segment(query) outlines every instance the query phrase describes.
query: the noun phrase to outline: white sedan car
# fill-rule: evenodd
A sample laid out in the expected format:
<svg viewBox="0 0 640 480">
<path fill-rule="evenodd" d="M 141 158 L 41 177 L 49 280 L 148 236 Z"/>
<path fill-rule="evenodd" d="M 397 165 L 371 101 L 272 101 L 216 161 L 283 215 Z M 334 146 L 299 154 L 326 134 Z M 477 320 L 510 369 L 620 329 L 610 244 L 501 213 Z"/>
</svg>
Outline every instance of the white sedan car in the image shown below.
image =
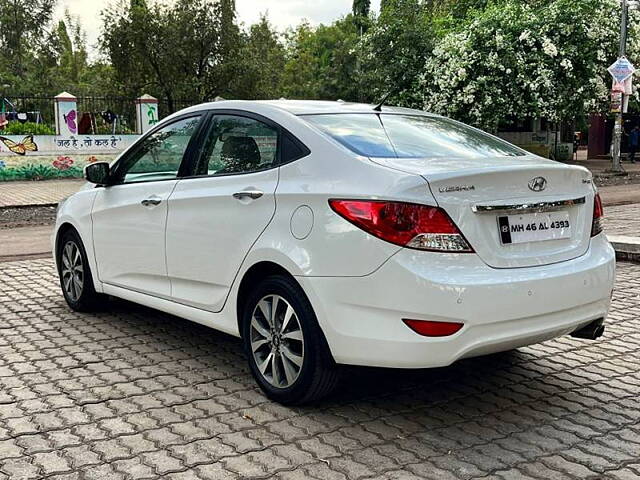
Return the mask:
<svg viewBox="0 0 640 480">
<path fill-rule="evenodd" d="M 336 383 L 339 364 L 410 368 L 447 366 L 459 359 L 512 349 L 567 334 L 593 340 L 602 334 L 614 283 L 615 255 L 601 227 L 602 206 L 588 170 L 540 158 L 486 133 L 448 119 L 414 110 L 338 102 L 284 101 L 224 101 L 191 107 L 164 119 L 111 164 L 96 162 L 85 169 L 88 186 L 60 204 L 52 242 L 64 297 L 73 310 L 93 309 L 108 295 L 143 304 L 241 337 L 253 376 L 268 397 L 289 404 L 309 402 L 328 393 Z"/>
</svg>

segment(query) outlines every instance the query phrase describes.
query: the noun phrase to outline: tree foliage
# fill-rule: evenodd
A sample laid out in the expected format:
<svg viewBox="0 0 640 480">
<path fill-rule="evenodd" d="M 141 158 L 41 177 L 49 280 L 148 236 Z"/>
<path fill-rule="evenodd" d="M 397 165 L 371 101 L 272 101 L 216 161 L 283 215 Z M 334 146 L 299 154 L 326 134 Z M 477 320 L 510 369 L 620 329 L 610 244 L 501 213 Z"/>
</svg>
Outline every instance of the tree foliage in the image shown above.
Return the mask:
<svg viewBox="0 0 640 480">
<path fill-rule="evenodd" d="M 361 99 L 366 95 L 362 90 L 362 83 L 360 82 L 359 61 L 355 48 L 359 38 L 359 27 L 351 14 L 329 25 L 323 25 L 313 28 L 307 23 L 303 23 L 294 30 L 288 32 L 286 37 L 287 47 L 287 58 L 283 79 L 283 94 L 288 98 L 337 99 L 356 101 Z"/>
<path fill-rule="evenodd" d="M 46 29 L 51 19 L 56 0 L 0 0 L 0 61 L 3 69 L 15 79 L 23 77 L 27 72 L 28 64 L 32 59 L 34 51 L 38 48 L 45 36 Z"/>
<path fill-rule="evenodd" d="M 370 10 L 370 0 L 353 0 L 352 9 L 353 16 L 368 17 Z"/>
<path fill-rule="evenodd" d="M 393 92 L 388 101 L 408 106 L 421 106 L 422 100 L 418 92 L 418 79 L 432 50 L 434 41 L 433 19 L 430 4 L 417 0 L 387 0 L 377 20 L 362 38 L 358 48 L 361 61 L 361 71 L 364 83 L 369 86 L 368 100 L 378 99 L 388 92 Z"/>
<path fill-rule="evenodd" d="M 176 99 L 187 96 L 202 101 L 219 90 L 219 84 L 225 77 L 218 66 L 224 63 L 233 43 L 231 39 L 222 39 L 222 29 L 228 29 L 227 18 L 234 15 L 232 2 L 215 2 L 211 0 L 180 0 L 170 4 L 155 2 L 151 6 L 142 0 L 131 0 L 130 2 L 120 1 L 103 12 L 104 29 L 101 42 L 103 49 L 114 68 L 117 80 L 123 91 L 132 96 L 144 91 L 148 91 L 166 100 L 171 110 Z M 237 32 L 226 30 L 225 35 L 232 35 Z"/>
<path fill-rule="evenodd" d="M 611 82 L 605 68 L 616 59 L 620 2 L 611 0 L 383 0 L 378 14 L 370 11 L 370 0 L 352 0 L 351 12 L 329 24 L 314 26 L 304 22 L 280 34 L 265 16 L 251 26 L 237 22 L 234 0 L 113 0 L 103 13 L 100 56 L 88 55 L 85 36 L 78 19 L 67 14 L 57 22 L 52 17 L 57 0 L 0 0 L 0 89 L 54 95 L 64 90 L 74 93 L 136 97 L 147 92 L 167 102 L 173 111 L 183 98 L 195 103 L 216 97 L 253 99 L 282 97 L 374 102 L 392 91 L 387 103 L 429 109 L 494 131 L 504 119 L 534 117 L 565 121 L 605 107 Z M 632 14 L 628 55 L 633 60 L 637 51 L 639 18 Z"/>
<path fill-rule="evenodd" d="M 262 16 L 258 22 L 250 27 L 248 33 L 243 34 L 240 52 L 236 63 L 238 67 L 234 72 L 234 88 L 233 95 L 240 98 L 253 99 L 264 99 L 277 98 L 283 94 L 282 81 L 285 64 L 285 49 L 278 35 L 269 23 L 266 16 Z"/>
<path fill-rule="evenodd" d="M 425 108 L 495 131 L 502 119 L 510 118 L 539 117 L 554 121 L 568 120 L 598 109 L 606 99 L 610 83 L 606 68 L 615 58 L 618 39 L 617 12 L 619 8 L 615 0 L 561 0 L 526 3 L 514 0 L 495 3 L 471 18 L 459 28 L 446 34 L 438 43 L 428 60 L 421 75 L 420 92 Z M 632 52 L 637 36 L 632 32 Z"/>
</svg>

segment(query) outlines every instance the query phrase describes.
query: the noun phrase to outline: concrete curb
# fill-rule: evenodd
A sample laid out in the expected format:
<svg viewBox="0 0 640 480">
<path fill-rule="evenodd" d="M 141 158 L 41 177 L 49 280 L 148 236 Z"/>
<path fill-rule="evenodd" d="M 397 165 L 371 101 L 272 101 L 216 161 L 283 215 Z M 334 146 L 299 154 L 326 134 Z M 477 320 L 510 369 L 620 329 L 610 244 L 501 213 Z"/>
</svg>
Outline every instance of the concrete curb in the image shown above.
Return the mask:
<svg viewBox="0 0 640 480">
<path fill-rule="evenodd" d="M 607 237 L 616 252 L 616 258 L 620 260 L 640 263 L 640 237 L 633 237 L 618 235 L 608 235 Z"/>
<path fill-rule="evenodd" d="M 0 206 L 0 210 L 7 209 L 23 209 L 47 207 L 57 207 L 58 203 L 39 203 L 35 204 L 13 205 L 4 205 Z"/>
</svg>

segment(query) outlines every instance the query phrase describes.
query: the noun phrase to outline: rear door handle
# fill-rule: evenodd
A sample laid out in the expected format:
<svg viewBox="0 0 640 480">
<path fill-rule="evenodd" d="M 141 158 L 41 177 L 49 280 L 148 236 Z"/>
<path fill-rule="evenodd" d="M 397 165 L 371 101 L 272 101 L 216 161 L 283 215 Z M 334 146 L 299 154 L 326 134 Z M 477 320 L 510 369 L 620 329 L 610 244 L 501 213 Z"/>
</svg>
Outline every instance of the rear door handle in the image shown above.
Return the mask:
<svg viewBox="0 0 640 480">
<path fill-rule="evenodd" d="M 141 204 L 146 207 L 152 206 L 156 206 L 160 204 L 162 200 L 157 198 L 152 198 L 154 197 L 146 199 L 145 199 L 141 201 Z"/>
<path fill-rule="evenodd" d="M 233 194 L 233 197 L 237 199 L 249 198 L 253 199 L 257 199 L 263 196 L 263 192 L 258 190 L 246 190 L 248 191 L 243 191 L 237 192 Z"/>
</svg>

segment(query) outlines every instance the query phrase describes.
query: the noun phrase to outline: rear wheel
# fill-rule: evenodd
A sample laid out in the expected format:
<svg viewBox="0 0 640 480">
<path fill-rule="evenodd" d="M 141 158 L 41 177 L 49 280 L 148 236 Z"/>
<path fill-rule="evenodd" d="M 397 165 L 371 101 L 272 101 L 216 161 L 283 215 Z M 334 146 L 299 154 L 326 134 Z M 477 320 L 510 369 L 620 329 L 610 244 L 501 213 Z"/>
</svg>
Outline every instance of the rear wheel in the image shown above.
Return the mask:
<svg viewBox="0 0 640 480">
<path fill-rule="evenodd" d="M 68 305 L 75 311 L 91 311 L 100 307 L 104 300 L 104 296 L 96 292 L 93 285 L 92 277 L 85 250 L 79 236 L 75 230 L 69 230 L 60 237 L 57 255 L 57 260 L 60 282 L 64 297 Z"/>
<path fill-rule="evenodd" d="M 317 400 L 330 393 L 338 382 L 338 375 L 311 306 L 306 296 L 296 282 L 286 276 L 272 276 L 264 280 L 249 297 L 244 309 L 243 324 L 243 342 L 253 376 L 261 388 L 269 398 L 284 404 L 302 404 Z"/>
</svg>

